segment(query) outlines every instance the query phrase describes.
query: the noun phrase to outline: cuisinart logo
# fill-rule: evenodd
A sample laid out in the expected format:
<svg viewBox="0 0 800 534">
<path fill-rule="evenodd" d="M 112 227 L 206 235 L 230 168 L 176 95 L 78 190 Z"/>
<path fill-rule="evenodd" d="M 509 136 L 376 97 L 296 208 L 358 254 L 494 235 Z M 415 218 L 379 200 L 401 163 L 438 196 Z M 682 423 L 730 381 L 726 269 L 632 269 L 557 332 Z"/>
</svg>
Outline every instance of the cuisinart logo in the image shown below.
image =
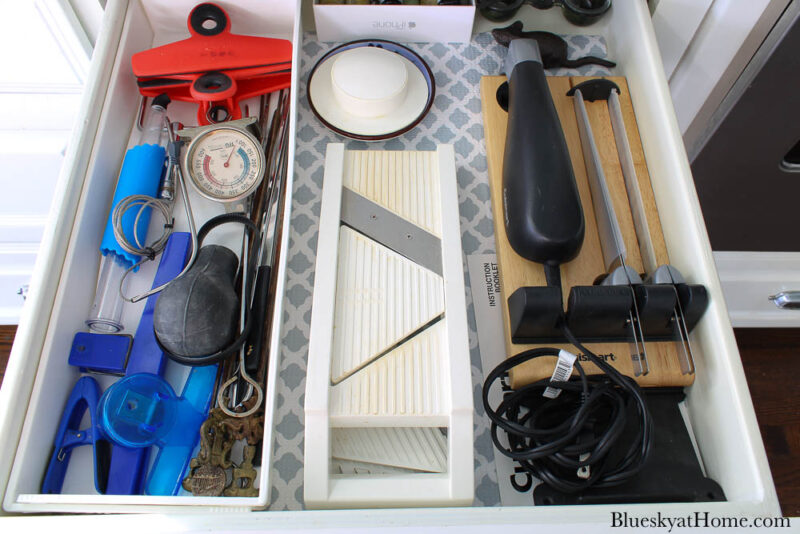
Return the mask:
<svg viewBox="0 0 800 534">
<path fill-rule="evenodd" d="M 391 21 L 387 20 L 385 21 L 375 21 L 372 23 L 373 29 L 386 30 L 393 30 L 400 31 L 408 29 L 412 29 L 416 28 L 416 23 L 412 21 L 407 22 L 403 21 Z"/>
</svg>

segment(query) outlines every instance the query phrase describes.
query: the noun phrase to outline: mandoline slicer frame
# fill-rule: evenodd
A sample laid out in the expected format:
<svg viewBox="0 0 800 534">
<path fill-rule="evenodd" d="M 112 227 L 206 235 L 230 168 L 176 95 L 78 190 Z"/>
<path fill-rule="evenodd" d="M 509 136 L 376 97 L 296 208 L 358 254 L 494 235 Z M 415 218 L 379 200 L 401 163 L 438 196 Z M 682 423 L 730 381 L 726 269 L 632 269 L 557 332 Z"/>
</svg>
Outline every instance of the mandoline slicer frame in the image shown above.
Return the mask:
<svg viewBox="0 0 800 534">
<path fill-rule="evenodd" d="M 396 151 L 346 151 L 343 144 L 327 145 L 311 324 L 305 402 L 305 454 L 304 477 L 305 505 L 310 508 L 432 506 L 471 505 L 474 497 L 473 466 L 473 403 L 454 149 L 443 144 L 434 152 Z M 381 239 L 369 233 L 369 223 L 382 220 Z M 435 261 L 427 261 L 414 252 L 430 251 L 434 243 Z M 367 235 L 358 231 L 353 219 L 366 220 Z M 364 200 L 374 203 L 375 214 L 365 212 Z"/>
</svg>

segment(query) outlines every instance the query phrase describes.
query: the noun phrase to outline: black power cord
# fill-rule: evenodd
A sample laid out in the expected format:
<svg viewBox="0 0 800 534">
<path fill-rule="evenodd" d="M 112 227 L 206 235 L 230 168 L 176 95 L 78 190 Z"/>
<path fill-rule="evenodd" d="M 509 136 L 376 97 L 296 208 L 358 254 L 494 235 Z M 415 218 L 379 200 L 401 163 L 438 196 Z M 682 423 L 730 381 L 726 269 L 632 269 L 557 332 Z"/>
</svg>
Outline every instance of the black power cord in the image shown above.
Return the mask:
<svg viewBox="0 0 800 534">
<path fill-rule="evenodd" d="M 497 450 L 516 461 L 529 473 L 555 489 L 565 493 L 576 493 L 591 487 L 609 487 L 619 485 L 636 475 L 642 468 L 650 452 L 653 439 L 653 422 L 639 386 L 633 379 L 625 376 L 581 344 L 568 328 L 562 316 L 560 327 L 566 339 L 603 371 L 603 375 L 587 376 L 578 360 L 573 364 L 579 376 L 566 382 L 545 379 L 506 393 L 501 403 L 495 409 L 490 405 L 488 396 L 491 386 L 515 367 L 536 358 L 559 356 L 559 349 L 551 348 L 532 349 L 505 360 L 487 376 L 482 390 L 483 405 L 491 421 L 491 436 Z M 548 284 L 560 286 L 560 273 L 557 265 L 544 265 Z M 625 442 L 621 441 L 626 426 L 636 424 L 630 414 L 635 414 L 638 424 L 632 438 Z M 543 392 L 548 386 L 562 391 L 556 398 L 544 397 Z M 505 431 L 508 445 L 500 443 L 498 429 Z"/>
</svg>

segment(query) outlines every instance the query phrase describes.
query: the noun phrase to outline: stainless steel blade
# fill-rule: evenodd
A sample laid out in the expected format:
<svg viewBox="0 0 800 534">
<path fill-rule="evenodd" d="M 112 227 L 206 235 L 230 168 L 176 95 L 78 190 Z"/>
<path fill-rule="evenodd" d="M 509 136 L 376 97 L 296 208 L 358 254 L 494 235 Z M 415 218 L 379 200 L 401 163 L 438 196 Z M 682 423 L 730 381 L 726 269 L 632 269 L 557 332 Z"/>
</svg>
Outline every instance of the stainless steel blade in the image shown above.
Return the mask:
<svg viewBox="0 0 800 534">
<path fill-rule="evenodd" d="M 581 91 L 575 90 L 573 97 L 583 152 L 587 170 L 597 225 L 606 269 L 609 275 L 604 281 L 604 285 L 628 285 L 632 296 L 633 308 L 629 314 L 628 326 L 631 340 L 631 356 L 636 377 L 649 373 L 649 366 L 634 286 L 635 282 L 641 284 L 641 280 L 637 272 L 625 264 L 626 249 L 622 234 L 605 177 L 602 165 Z"/>
<path fill-rule="evenodd" d="M 645 345 L 643 332 L 639 318 L 639 310 L 633 285 L 642 283 L 640 276 L 630 267 L 626 265 L 622 265 L 610 273 L 603 281 L 601 285 L 628 285 L 631 291 L 633 304 L 633 309 L 629 313 L 628 324 L 628 328 L 631 340 L 630 347 L 635 376 L 640 376 L 648 374 L 649 370 L 649 363 Z"/>
<path fill-rule="evenodd" d="M 342 223 L 442 277 L 443 277 L 441 240 L 437 237 L 391 211 L 343 186 L 342 190 L 341 217 Z"/>
<path fill-rule="evenodd" d="M 378 353 L 373 355 L 367 360 L 335 379 L 331 378 L 330 385 L 337 385 L 373 363 L 379 359 L 389 354 L 418 335 L 427 330 L 444 318 L 444 312 L 434 317 L 430 320 L 394 343 L 390 346 Z"/>
<path fill-rule="evenodd" d="M 676 298 L 676 306 L 671 320 L 674 338 L 678 347 L 679 363 L 683 374 L 694 374 L 694 362 L 685 319 L 675 284 L 684 279 L 674 267 L 666 265 L 659 267 L 652 241 L 643 201 L 625 125 L 618 93 L 612 90 L 609 95 L 608 106 L 611 122 L 630 206 L 645 272 L 652 273 L 652 278 L 655 283 L 672 285 Z"/>
<path fill-rule="evenodd" d="M 662 265 L 655 270 L 650 277 L 649 281 L 656 284 L 668 284 L 672 286 L 675 292 L 676 300 L 676 307 L 671 321 L 673 325 L 673 335 L 678 347 L 679 363 L 683 374 L 693 374 L 695 371 L 693 356 L 688 329 L 676 285 L 680 283 L 685 283 L 683 278 L 679 271 L 674 267 L 670 265 Z"/>
<path fill-rule="evenodd" d="M 608 105 L 611 122 L 630 206 L 645 273 L 653 272 L 657 266 L 657 259 L 652 241 L 645 209 L 625 125 L 618 94 L 613 90 L 609 94 Z"/>
<path fill-rule="evenodd" d="M 576 90 L 573 97 L 579 132 L 590 185 L 592 200 L 606 269 L 609 273 L 624 263 L 626 255 L 626 249 L 613 204 L 606 182 L 598 150 L 594 140 L 590 122 L 580 90 Z"/>
</svg>

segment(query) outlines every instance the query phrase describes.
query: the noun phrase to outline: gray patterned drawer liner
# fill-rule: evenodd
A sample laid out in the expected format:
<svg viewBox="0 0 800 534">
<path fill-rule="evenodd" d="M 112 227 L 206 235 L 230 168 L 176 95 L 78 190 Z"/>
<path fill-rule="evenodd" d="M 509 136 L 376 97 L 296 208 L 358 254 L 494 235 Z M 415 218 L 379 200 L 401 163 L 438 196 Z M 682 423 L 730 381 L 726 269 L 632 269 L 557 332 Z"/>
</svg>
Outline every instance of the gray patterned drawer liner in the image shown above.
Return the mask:
<svg viewBox="0 0 800 534">
<path fill-rule="evenodd" d="M 286 288 L 275 420 L 271 510 L 303 510 L 303 404 L 323 171 L 327 143 L 344 142 L 347 149 L 396 150 L 434 150 L 436 145 L 445 143 L 455 145 L 464 267 L 466 276 L 466 255 L 495 252 L 495 246 L 479 89 L 481 76 L 501 74 L 506 49 L 495 43 L 490 33 L 477 34 L 469 44 L 415 43 L 405 45 L 425 59 L 436 77 L 436 97 L 431 110 L 419 126 L 400 137 L 386 141 L 369 143 L 346 139 L 326 129 L 311 113 L 306 96 L 306 84 L 309 72 L 320 58 L 337 45 L 318 42 L 314 33 L 305 33 L 303 39 L 298 107 L 295 167 Z M 469 280 L 465 277 L 475 414 L 475 506 L 500 505 L 492 442 L 480 398 L 483 377 Z M 570 58 L 586 55 L 606 57 L 606 42 L 599 36 L 567 35 Z M 609 69 L 588 65 L 575 69 L 556 69 L 548 71 L 548 75 L 609 75 Z"/>
</svg>

